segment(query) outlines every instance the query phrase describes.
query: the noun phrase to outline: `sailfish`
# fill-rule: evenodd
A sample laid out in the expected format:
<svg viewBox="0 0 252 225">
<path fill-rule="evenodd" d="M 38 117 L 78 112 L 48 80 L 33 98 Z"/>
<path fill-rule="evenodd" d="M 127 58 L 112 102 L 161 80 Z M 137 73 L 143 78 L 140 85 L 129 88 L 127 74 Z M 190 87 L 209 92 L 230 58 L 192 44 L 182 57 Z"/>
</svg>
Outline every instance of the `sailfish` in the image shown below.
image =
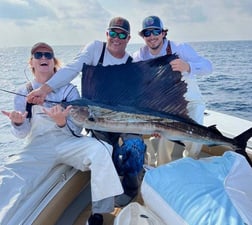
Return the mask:
<svg viewBox="0 0 252 225">
<path fill-rule="evenodd" d="M 149 134 L 158 133 L 171 141 L 182 142 L 186 141 L 193 142 L 197 142 L 208 146 L 225 145 L 242 154 L 250 161 L 245 150 L 248 141 L 252 135 L 252 128 L 250 128 L 234 138 L 225 137 L 214 125 L 207 127 L 199 124 L 195 121 L 191 119 L 188 113 L 188 102 L 185 97 L 188 87 L 181 73 L 177 71 L 173 71 L 169 63 L 178 57 L 174 54 L 160 57 L 144 61 L 115 65 L 104 66 L 100 65 L 94 66 L 84 64 L 82 71 L 82 98 L 74 101 L 62 103 L 65 107 L 72 104 L 70 115 L 75 122 L 85 128 L 102 131 L 126 133 Z"/>
</svg>

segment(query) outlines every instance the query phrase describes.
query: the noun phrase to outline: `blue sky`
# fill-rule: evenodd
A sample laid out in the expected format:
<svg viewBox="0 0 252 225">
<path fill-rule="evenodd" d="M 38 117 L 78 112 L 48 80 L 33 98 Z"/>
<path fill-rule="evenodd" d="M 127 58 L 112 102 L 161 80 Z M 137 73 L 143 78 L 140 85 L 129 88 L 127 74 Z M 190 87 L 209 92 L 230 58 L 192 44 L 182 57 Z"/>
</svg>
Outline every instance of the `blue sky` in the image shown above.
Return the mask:
<svg viewBox="0 0 252 225">
<path fill-rule="evenodd" d="M 0 47 L 17 46 L 30 46 L 39 41 L 45 41 L 53 45 L 83 45 L 95 39 L 105 40 L 105 33 L 110 19 L 115 16 L 121 16 L 127 18 L 131 24 L 131 43 L 142 43 L 142 39 L 137 34 L 141 27 L 142 20 L 147 16 L 152 15 L 157 15 L 162 19 L 165 27 L 169 29 L 168 36 L 171 40 L 184 42 L 197 41 L 245 40 L 252 40 L 252 0 L 201 0 L 112 0 L 71 0 L 67 1 L 57 0 L 0 0 Z"/>
</svg>

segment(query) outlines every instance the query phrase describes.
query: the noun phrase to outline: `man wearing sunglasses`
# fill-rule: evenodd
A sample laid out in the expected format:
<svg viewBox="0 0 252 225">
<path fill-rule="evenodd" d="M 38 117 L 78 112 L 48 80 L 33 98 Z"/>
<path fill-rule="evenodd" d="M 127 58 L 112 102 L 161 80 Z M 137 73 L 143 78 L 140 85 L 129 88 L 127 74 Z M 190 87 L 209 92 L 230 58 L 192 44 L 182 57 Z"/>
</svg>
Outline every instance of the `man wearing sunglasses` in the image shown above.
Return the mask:
<svg viewBox="0 0 252 225">
<path fill-rule="evenodd" d="M 31 81 L 21 87 L 18 91 L 19 95 L 15 95 L 14 106 L 14 110 L 10 111 L 1 111 L 4 115 L 8 116 L 11 122 L 11 129 L 14 135 L 18 138 L 26 138 L 26 145 L 20 153 L 8 161 L 2 166 L 0 166 L 0 218 L 1 224 L 14 224 L 9 222 L 11 216 L 19 206 L 26 195 L 32 192 L 55 166 L 62 163 L 83 171 L 91 170 L 91 194 L 92 198 L 95 202 L 94 207 L 101 212 L 105 212 L 114 208 L 114 202 L 112 201 L 115 195 L 119 195 L 123 193 L 123 189 L 113 162 L 111 158 L 112 150 L 112 146 L 95 138 L 87 136 L 83 136 L 81 132 L 83 128 L 72 121 L 68 114 L 71 108 L 69 105 L 65 110 L 60 105 L 55 103 L 72 101 L 80 98 L 80 95 L 76 87 L 70 83 L 57 89 L 48 95 L 46 100 L 42 106 L 27 104 L 25 96 L 34 88 L 40 87 L 56 73 L 61 66 L 60 61 L 56 58 L 52 47 L 45 42 L 39 42 L 32 47 L 29 61 L 29 65 L 34 77 Z M 93 224 L 102 224 L 102 222 Z M 99 206 L 96 202 L 100 202 Z M 97 214 L 96 216 L 102 220 Z"/>
<path fill-rule="evenodd" d="M 200 76 L 206 74 L 210 74 L 212 71 L 212 65 L 210 61 L 198 55 L 196 51 L 192 47 L 185 43 L 177 43 L 166 38 L 168 29 L 165 29 L 160 18 L 156 16 L 147 16 L 142 23 L 142 29 L 139 34 L 145 42 L 145 46 L 133 54 L 134 61 L 140 61 L 171 54 L 176 54 L 179 58 L 172 61 L 170 63 L 172 70 L 181 72 L 184 79 L 187 84 L 188 89 L 185 98 L 189 101 L 188 108 L 189 116 L 194 120 L 200 124 L 202 124 L 204 115 L 205 105 L 200 90 L 196 81 L 196 76 Z M 159 164 L 165 163 L 171 159 L 171 152 L 166 155 L 159 155 L 161 153 L 163 154 L 168 151 L 161 150 L 160 148 L 173 149 L 175 143 L 168 142 L 162 138 L 160 140 L 154 139 L 158 144 L 160 151 L 158 150 L 158 156 L 157 160 Z M 201 150 L 201 145 L 194 143 L 186 143 L 186 149 L 182 154 L 196 158 Z"/>
<path fill-rule="evenodd" d="M 115 65 L 124 64 L 131 61 L 132 59 L 126 51 L 127 45 L 130 39 L 130 24 L 125 18 L 119 17 L 114 17 L 110 22 L 105 34 L 107 39 L 106 43 L 96 40 L 86 45 L 82 51 L 76 56 L 72 62 L 63 67 L 50 79 L 43 85 L 29 94 L 27 98 L 28 102 L 36 104 L 42 104 L 48 94 L 54 90 L 67 84 L 81 72 L 84 64 L 96 66 L 98 63 L 104 66 L 111 65 Z M 92 207 L 92 214 L 86 223 L 89 225 L 103 225 L 103 217 L 101 213 L 111 213 L 114 209 L 114 198 L 108 198 L 104 200 L 93 202 Z M 93 133 L 98 138 L 106 141 L 112 145 L 117 144 L 120 134 L 112 134 L 108 132 L 103 132 L 93 131 Z M 137 194 L 138 188 L 137 178 L 135 175 L 134 179 L 126 182 L 133 193 L 131 197 L 125 200 L 129 201 Z M 138 136 L 131 139 L 139 139 L 140 147 L 145 147 L 142 139 Z M 42 54 L 37 54 L 39 58 Z M 45 54 L 41 56 L 47 57 Z M 111 171 L 107 171 L 108 175 Z M 112 183 L 110 188 L 113 188 Z M 132 138 L 128 137 L 126 138 L 130 139 Z"/>
<path fill-rule="evenodd" d="M 126 63 L 130 56 L 126 51 L 127 45 L 131 37 L 130 34 L 130 26 L 129 22 L 125 19 L 120 17 L 114 17 L 110 22 L 108 27 L 106 31 L 106 35 L 107 41 L 105 46 L 104 53 L 102 60 L 100 60 L 101 56 L 103 52 L 104 42 L 96 40 L 86 45 L 77 55 L 72 62 L 63 67 L 48 81 L 42 87 L 31 92 L 28 96 L 28 101 L 35 104 L 42 104 L 49 93 L 58 88 L 68 83 L 76 77 L 82 70 L 83 64 L 92 65 L 96 65 L 101 62 L 103 66 L 123 64 Z"/>
</svg>

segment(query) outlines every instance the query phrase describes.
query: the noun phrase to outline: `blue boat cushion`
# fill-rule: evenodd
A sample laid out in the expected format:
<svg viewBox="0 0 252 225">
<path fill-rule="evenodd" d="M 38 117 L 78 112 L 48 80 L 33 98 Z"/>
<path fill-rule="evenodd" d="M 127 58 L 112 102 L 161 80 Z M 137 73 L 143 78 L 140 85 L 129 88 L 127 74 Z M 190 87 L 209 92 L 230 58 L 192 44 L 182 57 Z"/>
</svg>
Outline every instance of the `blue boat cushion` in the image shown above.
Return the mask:
<svg viewBox="0 0 252 225">
<path fill-rule="evenodd" d="M 237 225 L 252 224 L 252 170 L 244 157 L 234 152 L 228 151 L 222 156 L 217 156 L 199 160 L 195 160 L 191 158 L 185 158 L 177 160 L 146 172 L 141 189 L 143 199 L 146 205 L 165 221 L 169 224 L 174 224 L 178 225 L 183 224 L 197 225 L 201 224 L 208 225 L 214 225 L 218 224 L 223 225 Z"/>
</svg>

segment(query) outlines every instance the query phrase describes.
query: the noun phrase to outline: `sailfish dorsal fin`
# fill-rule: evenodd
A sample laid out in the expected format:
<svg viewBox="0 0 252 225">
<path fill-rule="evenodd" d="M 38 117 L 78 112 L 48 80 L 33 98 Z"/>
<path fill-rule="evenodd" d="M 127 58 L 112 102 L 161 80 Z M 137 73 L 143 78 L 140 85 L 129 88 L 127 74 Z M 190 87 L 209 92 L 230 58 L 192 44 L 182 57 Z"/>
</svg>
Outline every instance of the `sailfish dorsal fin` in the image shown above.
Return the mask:
<svg viewBox="0 0 252 225">
<path fill-rule="evenodd" d="M 108 66 L 97 65 L 97 66 L 84 65 L 82 73 L 82 97 L 86 98 L 92 101 L 112 106 L 134 107 L 143 110 L 156 111 L 173 115 L 177 115 L 186 119 L 189 118 L 187 108 L 188 100 L 187 102 L 184 96 L 187 90 L 187 84 L 182 80 L 182 76 L 180 72 L 172 71 L 169 62 L 177 58 L 175 54 L 171 55 L 167 55 L 153 59 L 139 62 Z"/>
</svg>

